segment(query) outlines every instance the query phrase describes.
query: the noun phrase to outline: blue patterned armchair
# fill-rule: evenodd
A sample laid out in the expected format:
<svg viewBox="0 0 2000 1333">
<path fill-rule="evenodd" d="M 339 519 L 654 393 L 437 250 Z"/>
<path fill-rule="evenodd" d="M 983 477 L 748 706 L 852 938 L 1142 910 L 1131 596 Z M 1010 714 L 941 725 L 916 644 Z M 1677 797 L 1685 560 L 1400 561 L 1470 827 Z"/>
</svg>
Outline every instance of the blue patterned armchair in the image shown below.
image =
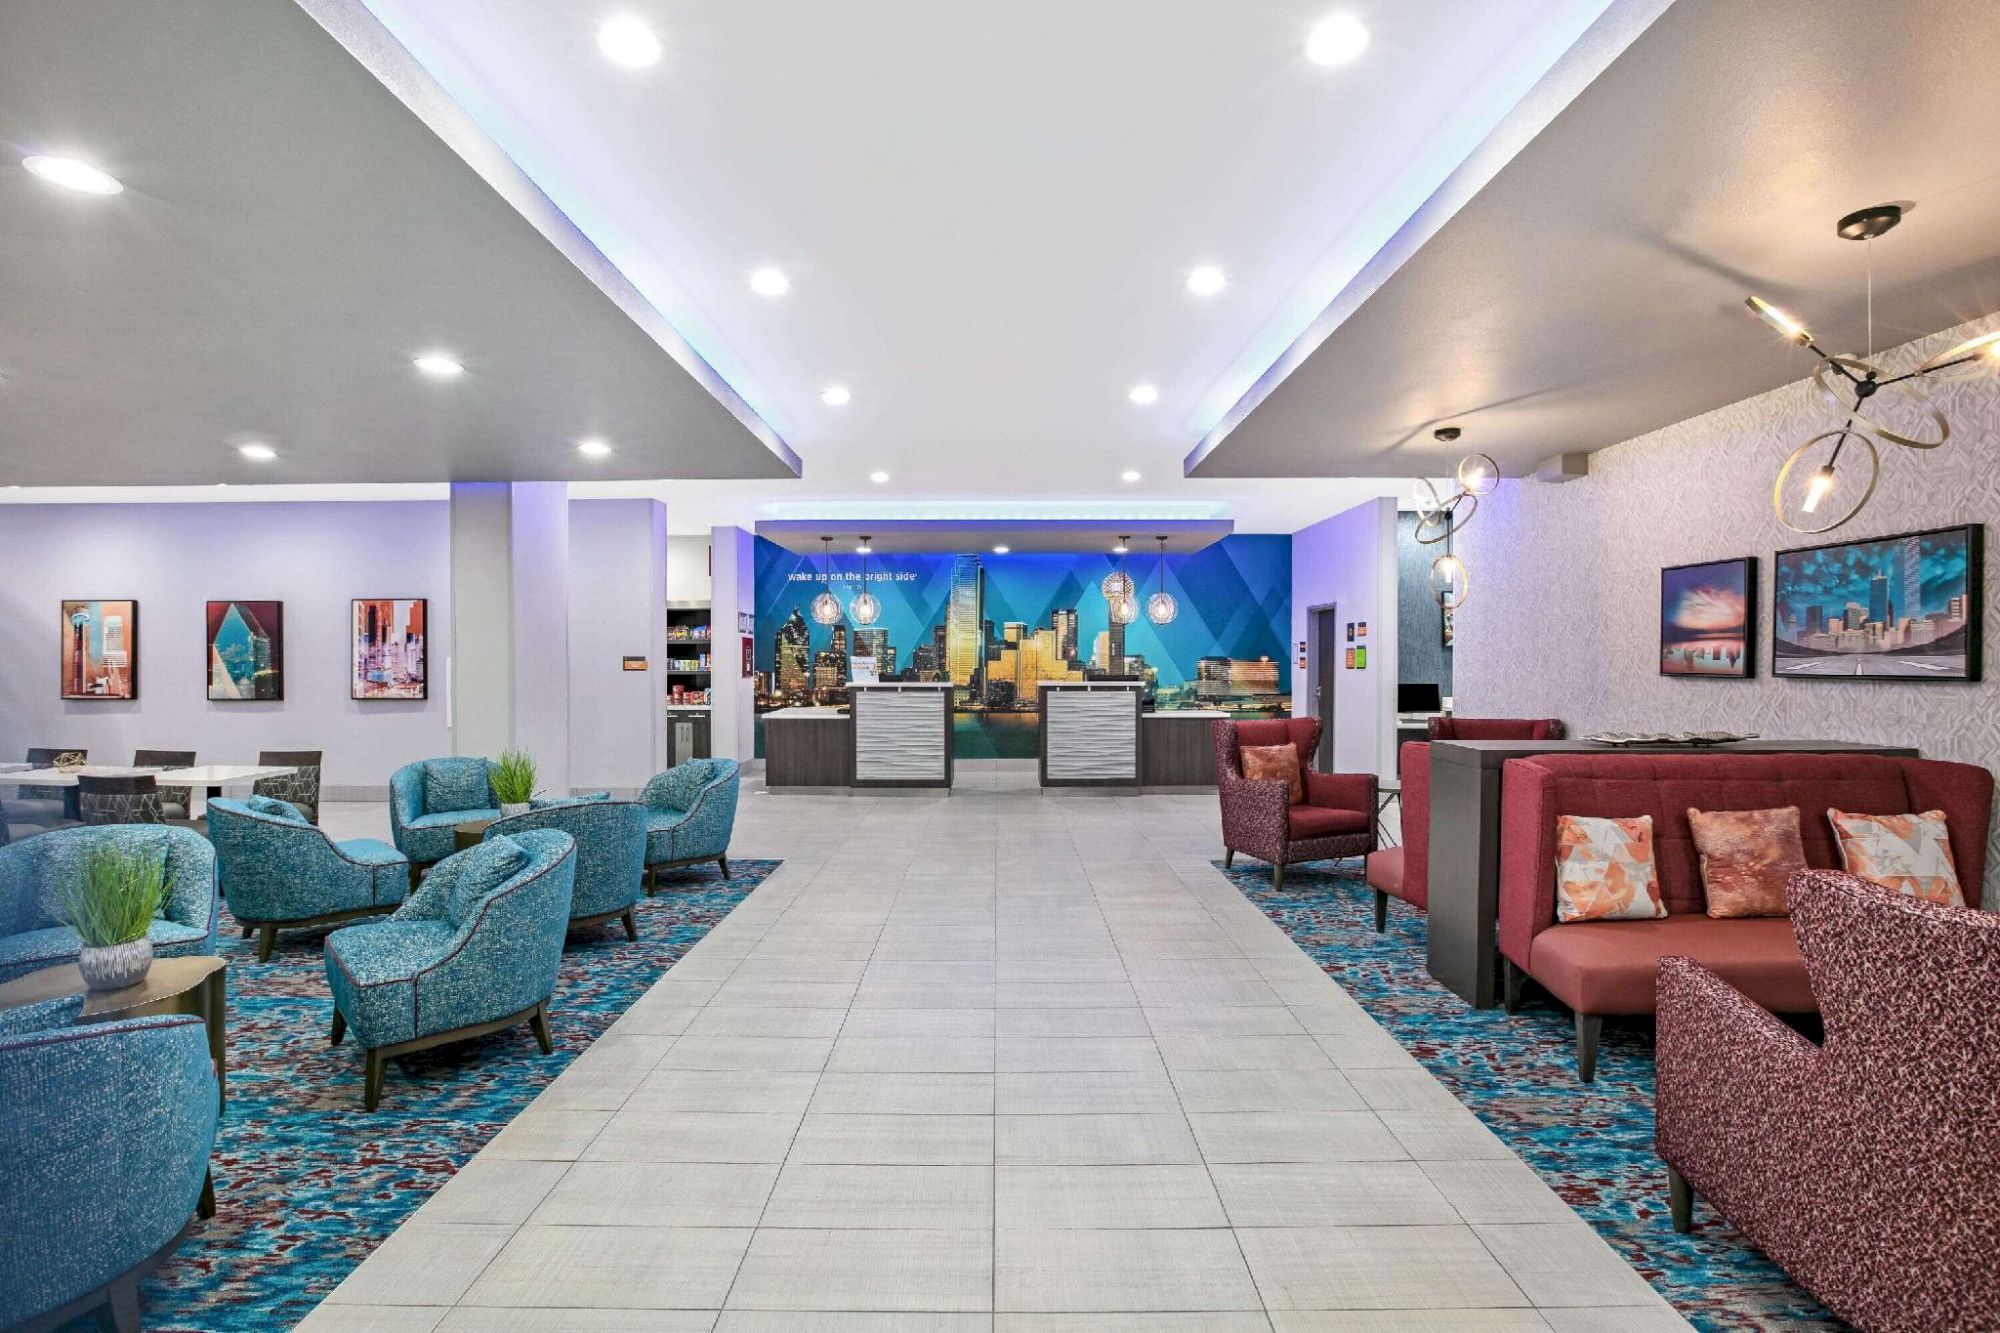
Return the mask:
<svg viewBox="0 0 2000 1333">
<path fill-rule="evenodd" d="M 268 961 L 279 929 L 312 927 L 390 911 L 407 897 L 410 865 L 401 852 L 377 839 L 336 842 L 291 804 L 265 796 L 246 799 L 218 798 L 208 802 L 208 835 L 215 848 L 221 894 L 247 937 L 254 928 L 260 932 L 257 961 Z"/>
<path fill-rule="evenodd" d="M 638 940 L 634 907 L 642 893 L 645 876 L 648 808 L 641 802 L 586 798 L 568 798 L 539 803 L 531 811 L 499 820 L 487 828 L 485 839 L 514 835 L 534 829 L 554 829 L 570 835 L 577 845 L 574 891 L 570 915 L 571 928 L 599 925 L 615 918 L 622 920 L 629 939 Z"/>
<path fill-rule="evenodd" d="M 653 777 L 644 788 L 642 798 L 649 808 L 646 863 L 649 875 L 648 892 L 656 890 L 659 870 L 715 860 L 725 878 L 729 875 L 727 856 L 737 806 L 740 764 L 732 758 L 695 759 Z"/>
<path fill-rule="evenodd" d="M 190 1016 L 164 1016 L 73 1026 L 82 1000 L 73 998 L 40 1006 L 42 1014 L 9 1013 L 0 1026 L 0 1162 L 0 1318 L 0 1327 L 51 1327 L 97 1311 L 102 1327 L 139 1330 L 139 1279 L 175 1248 L 192 1215 L 214 1212 L 208 1170 L 219 1116 L 219 1085 L 201 1020 Z"/>
<path fill-rule="evenodd" d="M 0 848 L 0 983 L 45 967 L 74 961 L 82 946 L 77 934 L 57 914 L 56 886 L 82 876 L 88 850 L 104 843 L 162 857 L 168 897 L 148 933 L 158 956 L 200 955 L 214 953 L 218 909 L 214 851 L 207 840 L 189 828 L 161 825 L 101 825 L 52 830 Z"/>
<path fill-rule="evenodd" d="M 378 1104 L 386 1059 L 454 1041 L 490 1034 L 528 1020 L 544 1053 L 553 1051 L 546 1020 L 569 920 L 576 870 L 576 843 L 567 833 L 538 829 L 484 842 L 438 863 L 390 919 L 337 929 L 326 940 L 326 973 L 335 1004 L 331 1038 L 337 1046 L 351 1026 L 366 1055 L 365 1107 L 372 1112 Z"/>
<path fill-rule="evenodd" d="M 489 760 L 477 757 L 455 756 L 418 761 L 397 769 L 390 782 L 390 816 L 393 841 L 415 870 L 451 857 L 456 848 L 455 829 L 458 824 L 499 818 L 498 800 L 491 788 Z"/>
</svg>

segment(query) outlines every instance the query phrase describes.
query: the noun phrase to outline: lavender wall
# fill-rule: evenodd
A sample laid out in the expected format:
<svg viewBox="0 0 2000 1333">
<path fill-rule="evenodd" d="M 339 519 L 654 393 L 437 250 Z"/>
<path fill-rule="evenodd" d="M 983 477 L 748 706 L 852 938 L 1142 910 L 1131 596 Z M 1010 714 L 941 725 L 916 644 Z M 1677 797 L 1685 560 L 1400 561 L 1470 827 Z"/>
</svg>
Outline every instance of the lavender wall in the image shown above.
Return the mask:
<svg viewBox="0 0 2000 1333">
<path fill-rule="evenodd" d="M 1340 625 L 1363 621 L 1369 624 L 1367 669 L 1336 668 L 1331 750 L 1333 771 L 1394 774 L 1395 698 L 1398 669 L 1398 612 L 1396 546 L 1397 512 L 1393 498 L 1372 499 L 1292 535 L 1292 652 L 1300 640 L 1310 641 L 1310 608 L 1335 604 Z M 1309 706 L 1318 672 L 1316 661 L 1293 684 L 1295 714 L 1313 712 L 1324 718 L 1324 708 Z M 1323 735 L 1322 756 L 1329 754 Z M 1344 658 L 1345 637 L 1338 646 Z"/>
<path fill-rule="evenodd" d="M 12 505 L 0 507 L 0 756 L 18 760 L 29 745 L 87 746 L 95 759 L 129 763 L 134 748 L 194 748 L 203 762 L 251 763 L 260 749 L 322 749 L 328 786 L 383 791 L 392 768 L 408 760 L 452 752 L 442 684 L 444 646 L 450 642 L 447 508 L 443 502 L 115 505 Z M 350 700 L 347 672 L 350 598 L 428 597 L 431 645 L 431 696 L 427 701 L 362 703 Z M 64 598 L 136 598 L 139 605 L 140 696 L 132 702 L 63 702 L 57 697 L 58 612 Z M 204 607 L 210 599 L 274 599 L 284 602 L 285 699 L 267 703 L 210 703 L 205 699 Z"/>
<path fill-rule="evenodd" d="M 1953 439 L 1924 454 L 1884 445 L 1880 488 L 1864 514 L 1829 538 L 1802 538 L 1777 524 L 1769 499 L 1774 472 L 1795 444 L 1838 423 L 1804 381 L 1597 452 L 1588 478 L 1559 486 L 1510 481 L 1488 500 L 1457 543 L 1471 571 L 1471 597 L 1455 619 L 1454 675 L 1458 710 L 1468 715 L 1560 716 L 1577 732 L 1605 729 L 1729 729 L 1779 736 L 1916 744 L 1926 756 L 2000 767 L 2000 668 L 1989 649 L 1985 682 L 1967 685 L 1775 680 L 1768 676 L 1772 554 L 1776 549 L 1993 519 L 2000 514 L 2000 472 L 1992 453 L 2000 436 L 2000 383 L 1989 377 L 1939 387 L 1935 400 L 1953 424 Z M 1657 674 L 1659 570 L 1665 566 L 1749 554 L 1760 557 L 1758 676 L 1747 682 L 1662 677 Z M 1993 315 L 1881 354 L 1885 367 L 1904 368 L 2000 323 Z M 1985 905 L 2000 911 L 2000 839 L 1993 839 L 1988 864 Z M 1989 555 L 1985 593 L 1989 645 L 1993 642 L 2000 559 Z"/>
</svg>

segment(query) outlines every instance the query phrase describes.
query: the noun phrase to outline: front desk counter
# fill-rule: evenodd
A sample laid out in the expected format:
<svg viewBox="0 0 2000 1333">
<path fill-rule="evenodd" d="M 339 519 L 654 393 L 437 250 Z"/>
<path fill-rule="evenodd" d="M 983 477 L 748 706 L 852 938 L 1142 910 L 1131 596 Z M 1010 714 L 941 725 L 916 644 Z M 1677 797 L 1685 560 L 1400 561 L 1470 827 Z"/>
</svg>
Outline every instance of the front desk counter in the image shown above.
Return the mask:
<svg viewBox="0 0 2000 1333">
<path fill-rule="evenodd" d="M 1230 716 L 1223 711 L 1190 709 L 1148 712 L 1141 719 L 1141 769 L 1146 789 L 1186 789 L 1192 791 L 1214 791 L 1216 780 L 1213 724 Z"/>
<path fill-rule="evenodd" d="M 833 707 L 791 707 L 763 713 L 766 788 L 770 789 L 845 789 L 853 782 L 851 721 L 846 709 Z"/>
<path fill-rule="evenodd" d="M 954 773 L 953 686 L 947 682 L 888 682 L 850 685 L 852 725 L 851 785 L 858 789 L 950 789 Z"/>
</svg>

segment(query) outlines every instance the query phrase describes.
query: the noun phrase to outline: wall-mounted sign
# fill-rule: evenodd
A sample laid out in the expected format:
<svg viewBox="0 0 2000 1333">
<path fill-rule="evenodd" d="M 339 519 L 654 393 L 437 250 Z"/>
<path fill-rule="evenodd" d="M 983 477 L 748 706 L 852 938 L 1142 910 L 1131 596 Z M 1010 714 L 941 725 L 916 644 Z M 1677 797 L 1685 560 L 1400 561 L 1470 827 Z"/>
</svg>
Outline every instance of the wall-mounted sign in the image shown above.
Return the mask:
<svg viewBox="0 0 2000 1333">
<path fill-rule="evenodd" d="M 1366 638 L 1368 634 L 1368 627 L 1367 622 L 1357 622 L 1356 629 L 1356 637 L 1361 638 Z"/>
<path fill-rule="evenodd" d="M 738 627 L 739 633 L 748 634 L 754 634 L 755 628 L 755 613 L 751 611 L 738 611 Z"/>
<path fill-rule="evenodd" d="M 1355 668 L 1356 664 L 1356 649 L 1352 647 L 1345 648 L 1344 661 L 1344 668 L 1351 670 Z"/>
<path fill-rule="evenodd" d="M 1356 626 L 1355 622 L 1346 622 L 1345 627 L 1345 637 L 1347 642 L 1352 643 L 1356 637 Z"/>
<path fill-rule="evenodd" d="M 1355 668 L 1364 671 L 1367 667 L 1367 647 L 1359 646 L 1354 650 L 1355 656 Z"/>
<path fill-rule="evenodd" d="M 621 669 L 628 672 L 643 672 L 649 669 L 648 657 L 643 656 L 625 656 L 621 658 Z"/>
<path fill-rule="evenodd" d="M 741 643 L 742 661 L 741 674 L 742 678 L 749 679 L 754 675 L 755 641 L 751 635 L 746 634 L 742 638 Z"/>
</svg>

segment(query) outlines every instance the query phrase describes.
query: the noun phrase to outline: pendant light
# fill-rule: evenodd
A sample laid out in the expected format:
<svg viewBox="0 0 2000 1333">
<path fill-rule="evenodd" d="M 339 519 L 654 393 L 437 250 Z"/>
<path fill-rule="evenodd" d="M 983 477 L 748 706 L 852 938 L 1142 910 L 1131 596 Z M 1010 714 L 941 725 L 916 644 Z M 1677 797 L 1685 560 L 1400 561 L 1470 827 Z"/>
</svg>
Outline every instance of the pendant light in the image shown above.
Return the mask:
<svg viewBox="0 0 2000 1333">
<path fill-rule="evenodd" d="M 1168 538 L 1163 535 L 1156 538 L 1159 544 L 1159 588 L 1146 602 L 1146 615 L 1153 624 L 1163 626 L 1172 623 L 1177 617 L 1177 601 L 1166 589 L 1165 576 L 1165 552 Z"/>
<path fill-rule="evenodd" d="M 1854 519 L 1872 498 L 1879 480 L 1880 460 L 1876 439 L 1914 450 L 1930 450 L 1950 439 L 1950 423 L 1930 401 L 1926 386 L 1931 382 L 2000 369 L 2000 330 L 1962 342 L 1902 374 L 1887 377 L 1873 362 L 1872 241 L 1897 226 L 1905 212 L 1901 205 L 1887 204 L 1859 210 L 1838 220 L 1837 236 L 1867 244 L 1866 292 L 1869 348 L 1866 358 L 1827 353 L 1798 319 L 1754 294 L 1744 302 L 1753 314 L 1790 341 L 1820 358 L 1810 378 L 1819 395 L 1844 419 L 1839 427 L 1818 433 L 1800 444 L 1780 466 L 1771 497 L 1778 521 L 1793 531 L 1809 534 L 1829 532 Z M 1866 472 L 1855 499 L 1826 508 L 1844 476 L 1857 477 Z M 1808 471 L 1800 466 L 1815 458 L 1822 460 Z M 1839 471 L 1844 456 L 1848 472 Z"/>
<path fill-rule="evenodd" d="M 868 591 L 869 557 L 872 552 L 871 537 L 863 533 L 857 550 L 863 559 L 861 578 L 863 589 L 850 605 L 849 618 L 858 625 L 872 625 L 878 620 L 881 610 L 879 600 Z"/>
<path fill-rule="evenodd" d="M 830 537 L 823 536 L 822 571 L 822 592 L 814 598 L 810 609 L 813 620 L 822 625 L 833 625 L 843 620 L 845 613 L 840 603 L 830 589 Z"/>
<path fill-rule="evenodd" d="M 1129 536 L 1121 535 L 1117 549 L 1120 566 L 1101 581 L 1101 589 L 1107 601 L 1109 620 L 1116 625 L 1129 625 L 1137 619 L 1139 610 L 1135 594 L 1135 586 L 1126 571 L 1126 554 L 1129 549 Z"/>
</svg>

